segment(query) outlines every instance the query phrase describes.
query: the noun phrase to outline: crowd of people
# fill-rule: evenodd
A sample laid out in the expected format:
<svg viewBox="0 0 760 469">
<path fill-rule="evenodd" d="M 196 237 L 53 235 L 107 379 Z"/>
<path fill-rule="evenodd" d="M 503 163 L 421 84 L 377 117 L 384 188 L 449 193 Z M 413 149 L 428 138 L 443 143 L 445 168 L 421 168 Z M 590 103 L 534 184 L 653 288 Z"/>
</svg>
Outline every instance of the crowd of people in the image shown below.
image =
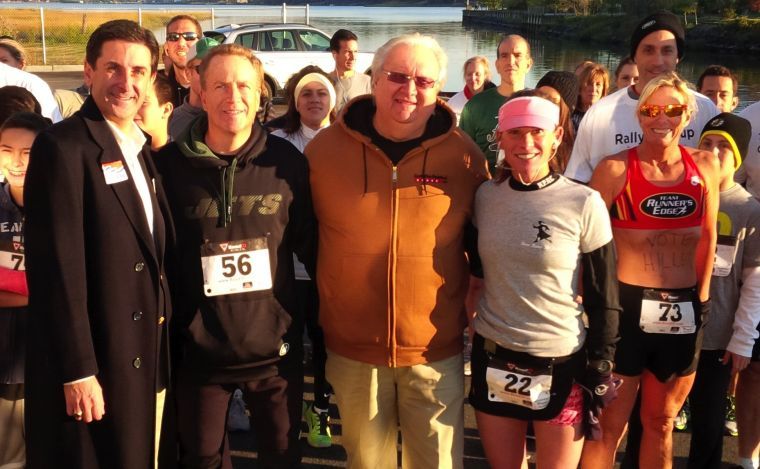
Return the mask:
<svg viewBox="0 0 760 469">
<path fill-rule="evenodd" d="M 499 40 L 492 72 L 487 56 L 471 57 L 462 66 L 465 88 L 447 101 L 438 96 L 446 82 L 447 56 L 434 38 L 415 33 L 392 38 L 375 52 L 370 75 L 354 68 L 359 38 L 348 29 L 337 30 L 330 43 L 335 70 L 306 66 L 287 81 L 285 114 L 272 119 L 262 64 L 250 49 L 204 37 L 197 19 L 181 14 L 167 23 L 165 45 L 133 21 L 115 19 L 98 26 L 87 43 L 82 87 L 52 92 L 42 79 L 26 71 L 24 47 L 12 38 L 0 38 L 0 422 L 0 467 L 40 469 L 232 468 L 228 431 L 255 428 L 261 468 L 299 468 L 301 421 L 306 420 L 308 445 L 319 448 L 331 446 L 330 399 L 335 396 L 349 468 L 396 468 L 408 468 L 463 468 L 465 398 L 474 409 L 485 456 L 492 468 L 527 468 L 526 434 L 534 433 L 538 468 L 611 468 L 628 428 L 624 467 L 672 468 L 674 427 L 691 427 L 689 468 L 721 468 L 727 405 L 736 418 L 740 469 L 759 469 L 760 436 L 760 102 L 736 115 L 738 79 L 726 66 L 710 65 L 693 87 L 675 70 L 687 47 L 680 18 L 661 11 L 641 20 L 631 35 L 630 52 L 611 76 L 603 65 L 585 60 L 572 71 L 550 70 L 529 90 L 525 81 L 533 62 L 529 41 L 513 33 Z M 310 337 L 315 400 L 304 403 L 304 332 Z M 464 375 L 472 373 L 467 396 Z"/>
</svg>

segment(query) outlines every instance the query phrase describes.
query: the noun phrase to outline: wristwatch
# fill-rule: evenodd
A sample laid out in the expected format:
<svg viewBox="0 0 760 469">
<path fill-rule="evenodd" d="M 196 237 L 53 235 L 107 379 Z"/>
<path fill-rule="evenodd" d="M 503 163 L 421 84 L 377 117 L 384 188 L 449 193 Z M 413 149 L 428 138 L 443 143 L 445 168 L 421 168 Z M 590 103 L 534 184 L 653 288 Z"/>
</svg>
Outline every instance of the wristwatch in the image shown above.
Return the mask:
<svg viewBox="0 0 760 469">
<path fill-rule="evenodd" d="M 612 361 L 608 360 L 591 360 L 589 363 L 589 367 L 594 370 L 601 374 L 608 374 L 612 372 L 614 365 Z"/>
</svg>

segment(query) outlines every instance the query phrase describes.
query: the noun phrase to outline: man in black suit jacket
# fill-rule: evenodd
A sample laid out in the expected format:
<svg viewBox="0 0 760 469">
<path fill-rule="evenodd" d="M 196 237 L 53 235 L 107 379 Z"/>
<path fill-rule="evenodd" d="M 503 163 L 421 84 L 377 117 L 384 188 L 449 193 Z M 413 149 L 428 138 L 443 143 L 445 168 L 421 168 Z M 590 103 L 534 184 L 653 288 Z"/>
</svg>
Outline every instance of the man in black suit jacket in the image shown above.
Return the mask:
<svg viewBox="0 0 760 469">
<path fill-rule="evenodd" d="M 103 24 L 91 35 L 86 48 L 85 81 L 92 93 L 78 113 L 39 135 L 32 147 L 25 188 L 28 284 L 30 293 L 28 356 L 26 366 L 26 417 L 28 468 L 147 469 L 156 466 L 159 430 L 163 414 L 163 394 L 168 381 L 167 322 L 170 310 L 164 259 L 171 243 L 172 230 L 165 198 L 155 172 L 146 140 L 133 120 L 157 71 L 158 45 L 151 32 L 130 21 L 118 20 Z"/>
</svg>

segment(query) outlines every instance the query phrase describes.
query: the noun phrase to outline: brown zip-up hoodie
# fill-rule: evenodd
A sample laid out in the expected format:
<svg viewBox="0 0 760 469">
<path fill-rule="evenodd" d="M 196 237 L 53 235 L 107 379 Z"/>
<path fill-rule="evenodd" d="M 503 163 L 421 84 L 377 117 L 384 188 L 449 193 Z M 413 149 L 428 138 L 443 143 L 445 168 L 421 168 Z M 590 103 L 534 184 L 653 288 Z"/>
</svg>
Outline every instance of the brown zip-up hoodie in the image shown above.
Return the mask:
<svg viewBox="0 0 760 469">
<path fill-rule="evenodd" d="M 309 163 L 313 202 L 319 225 L 317 281 L 320 300 L 320 320 L 328 350 L 351 359 L 382 366 L 401 367 L 441 360 L 461 352 L 463 329 L 466 323 L 464 304 L 469 276 L 463 240 L 465 228 L 471 217 L 476 189 L 488 176 L 485 157 L 471 139 L 456 127 L 454 114 L 440 101 L 436 112 L 444 114 L 446 125 L 439 134 L 411 150 L 395 165 L 362 131 L 375 113 L 372 97 L 364 96 L 350 102 L 338 120 L 315 137 L 305 150 Z"/>
</svg>

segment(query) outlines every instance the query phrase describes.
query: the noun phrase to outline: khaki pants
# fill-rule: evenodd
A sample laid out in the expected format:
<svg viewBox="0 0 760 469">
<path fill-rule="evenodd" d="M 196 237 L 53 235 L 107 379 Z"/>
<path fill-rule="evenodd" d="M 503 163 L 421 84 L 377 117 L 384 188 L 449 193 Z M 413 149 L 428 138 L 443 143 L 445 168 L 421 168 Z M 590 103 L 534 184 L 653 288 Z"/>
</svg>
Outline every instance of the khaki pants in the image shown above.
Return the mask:
<svg viewBox="0 0 760 469">
<path fill-rule="evenodd" d="M 154 465 L 154 468 L 158 469 L 159 465 L 158 461 L 159 451 L 159 446 L 161 437 L 161 433 L 165 403 L 166 394 L 166 390 L 165 388 L 157 392 L 156 397 L 156 408 L 155 431 Z"/>
<path fill-rule="evenodd" d="M 463 362 L 461 354 L 440 361 L 408 367 L 392 368 L 367 364 L 340 356 L 328 350 L 326 377 L 334 389 L 342 425 L 342 443 L 347 452 L 349 469 L 397 469 L 397 433 L 400 426 L 402 438 L 402 468 L 407 469 L 429 468 L 434 469 L 463 468 L 463 411 L 464 389 Z"/>
<path fill-rule="evenodd" d="M 0 469 L 10 469 L 25 468 L 25 452 L 24 407 L 24 384 L 0 384 Z"/>
</svg>

